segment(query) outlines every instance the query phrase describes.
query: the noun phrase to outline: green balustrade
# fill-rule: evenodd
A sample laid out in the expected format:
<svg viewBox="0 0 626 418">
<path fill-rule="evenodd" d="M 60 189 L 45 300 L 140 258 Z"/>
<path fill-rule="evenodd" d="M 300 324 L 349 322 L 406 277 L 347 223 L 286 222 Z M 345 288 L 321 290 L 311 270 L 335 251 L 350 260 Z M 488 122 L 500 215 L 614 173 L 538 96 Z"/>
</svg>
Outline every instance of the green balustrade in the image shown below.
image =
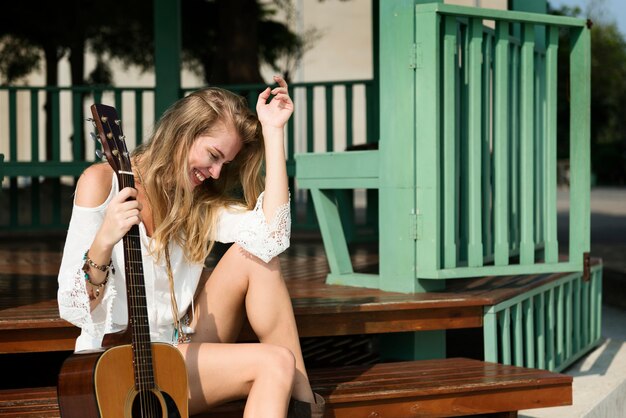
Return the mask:
<svg viewBox="0 0 626 418">
<path fill-rule="evenodd" d="M 432 291 L 440 287 L 435 280 L 481 276 L 582 271 L 589 244 L 589 201 L 590 179 L 589 148 L 590 56 L 589 31 L 584 20 L 560 16 L 456 6 L 440 3 L 418 4 L 414 1 L 397 1 L 381 4 L 380 65 L 380 151 L 369 151 L 378 163 L 378 182 L 359 167 L 365 162 L 363 154 L 309 153 L 296 155 L 298 184 L 327 201 L 316 206 L 327 253 L 332 265 L 349 266 L 346 245 L 332 232 L 340 220 L 339 191 L 354 188 L 360 174 L 371 187 L 380 191 L 380 274 L 375 278 L 353 274 L 351 267 L 329 273 L 328 282 L 406 292 Z M 557 95 L 557 81 L 559 31 L 570 36 L 570 159 L 571 163 L 569 249 L 560 248 L 557 238 L 556 115 Z M 344 178 L 330 167 L 339 159 L 351 167 Z"/>
<path fill-rule="evenodd" d="M 484 360 L 519 366 L 542 368 L 560 372 L 601 342 L 602 266 L 598 265 L 591 268 L 589 281 L 585 280 L 582 274 L 576 273 L 565 274 L 557 280 L 536 288 L 531 291 L 485 309 L 484 318 Z"/>
<path fill-rule="evenodd" d="M 8 179 L 8 189 L 3 195 L 3 212 L 0 218 L 0 231 L 26 231 L 65 230 L 69 219 L 69 206 L 75 181 L 85 168 L 94 162 L 93 150 L 99 146 L 90 144 L 89 133 L 91 127 L 84 119 L 90 116 L 89 103 L 102 102 L 115 106 L 122 118 L 131 150 L 145 139 L 154 122 L 154 111 L 145 107 L 154 103 L 154 87 L 75 86 L 71 87 L 34 87 L 0 86 L 0 102 L 7 121 L 4 127 L 0 121 L 0 137 L 7 146 L 0 150 L 6 154 L 5 161 L 1 163 L 4 175 Z M 297 110 L 287 127 L 287 160 L 295 229 L 318 229 L 312 201 L 304 197 L 305 191 L 298 191 L 295 180 L 294 153 L 302 151 L 312 151 L 321 143 L 327 151 L 343 150 L 355 143 L 372 142 L 375 138 L 371 130 L 375 125 L 365 121 L 373 106 L 363 100 L 355 101 L 355 91 L 363 92 L 362 97 L 372 90 L 373 80 L 349 80 L 338 82 L 308 83 L 291 83 L 290 88 L 293 96 L 302 111 Z M 234 85 L 225 87 L 248 98 L 251 108 L 255 107 L 257 94 L 267 85 Z M 342 215 L 350 238 L 365 225 L 353 223 L 354 209 L 351 203 L 351 210 Z M 363 120 L 365 137 L 356 138 L 353 130 L 357 120 Z M 50 120 L 46 121 L 43 105 L 50 104 Z M 325 121 L 316 133 L 314 122 Z M 345 123 L 345 132 L 339 131 L 340 122 Z M 181 90 L 183 95 L 197 88 Z M 45 144 L 47 134 L 50 139 L 49 147 Z M 44 177 L 46 184 L 44 188 L 40 183 Z M 349 195 L 344 201 L 350 202 Z"/>
<path fill-rule="evenodd" d="M 589 178 L 589 130 L 589 111 L 581 103 L 589 103 L 589 32 L 583 20 L 536 14 L 431 4 L 416 6 L 417 14 L 436 14 L 444 31 L 441 60 L 424 57 L 424 62 L 432 62 L 430 71 L 442 74 L 443 132 L 440 138 L 433 136 L 423 144 L 433 149 L 442 148 L 443 181 L 439 190 L 443 201 L 441 218 L 447 221 L 422 238 L 429 243 L 443 240 L 441 258 L 420 263 L 418 256 L 417 278 L 450 278 L 497 274 L 575 271 L 582 271 L 584 254 L 589 248 L 588 222 Z M 571 160 L 580 159 L 575 169 L 578 183 L 570 186 L 576 197 L 572 198 L 570 233 L 577 246 L 570 249 L 567 261 L 558 261 L 556 193 L 556 88 L 558 33 L 563 27 L 569 31 L 572 45 L 570 60 L 573 87 L 576 77 L 586 88 L 571 88 L 581 105 L 571 107 L 571 120 L 579 129 L 570 139 Z M 431 172 L 438 172 L 432 162 L 432 156 L 420 151 L 414 165 L 431 167 Z M 433 213 L 435 204 L 425 199 L 416 201 L 417 213 Z M 539 28 L 547 33 L 547 46 L 542 45 L 537 36 Z M 493 22 L 493 29 L 482 25 L 486 18 Z M 520 39 L 513 37 L 514 27 L 519 27 Z M 467 113 L 466 119 L 456 116 L 459 111 Z M 423 111 L 418 101 L 416 112 Z M 423 222 L 433 222 L 424 216 Z"/>
<path fill-rule="evenodd" d="M 0 230 L 13 232 L 59 230 L 67 229 L 73 185 L 84 169 L 95 161 L 93 156 L 86 158 L 85 151 L 96 147 L 87 143 L 90 127 L 84 120 L 90 115 L 87 103 L 105 100 L 123 111 L 123 97 L 132 94 L 138 97 L 152 92 L 150 88 L 130 89 L 98 86 L 54 87 L 2 86 L 0 90 L 0 100 L 8 101 L 7 126 L 0 126 L 0 135 L 8 148 L 8 158 L 2 164 L 5 177 L 9 178 L 9 193 L 4 193 L 2 217 L 0 221 Z M 49 106 L 48 119 L 42 105 Z M 45 180 L 45 187 L 40 183 Z"/>
</svg>

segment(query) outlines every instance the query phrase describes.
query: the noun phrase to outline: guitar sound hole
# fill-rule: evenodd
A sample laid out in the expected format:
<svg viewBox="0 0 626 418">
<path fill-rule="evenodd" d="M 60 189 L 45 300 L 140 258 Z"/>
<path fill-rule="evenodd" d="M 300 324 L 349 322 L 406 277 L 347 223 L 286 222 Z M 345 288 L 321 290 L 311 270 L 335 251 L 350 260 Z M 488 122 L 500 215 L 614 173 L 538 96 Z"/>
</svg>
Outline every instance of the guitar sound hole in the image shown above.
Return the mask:
<svg viewBox="0 0 626 418">
<path fill-rule="evenodd" d="M 161 404 L 156 394 L 150 391 L 141 391 L 136 396 L 133 402 L 132 409 L 132 418 L 144 418 L 160 417 L 168 416 L 162 412 Z"/>
<path fill-rule="evenodd" d="M 151 391 L 140 391 L 133 400 L 131 412 L 133 418 L 180 418 L 180 414 L 174 401 L 169 394 L 161 391 L 165 405 L 166 410 L 163 410 L 162 405 L 156 393 Z"/>
</svg>

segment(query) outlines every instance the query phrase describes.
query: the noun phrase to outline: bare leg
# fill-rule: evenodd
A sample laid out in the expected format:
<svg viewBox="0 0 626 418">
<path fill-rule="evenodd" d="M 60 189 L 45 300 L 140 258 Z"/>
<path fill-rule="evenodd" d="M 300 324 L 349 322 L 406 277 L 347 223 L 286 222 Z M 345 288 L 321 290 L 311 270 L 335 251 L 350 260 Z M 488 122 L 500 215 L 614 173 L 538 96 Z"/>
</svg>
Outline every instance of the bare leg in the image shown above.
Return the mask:
<svg viewBox="0 0 626 418">
<path fill-rule="evenodd" d="M 253 256 L 234 243 L 221 259 L 198 297 L 196 318 L 192 324 L 196 331 L 193 337 L 194 342 L 206 341 L 215 342 L 234 342 L 239 334 L 245 313 L 261 343 L 287 348 L 295 359 L 296 374 L 293 389 L 293 398 L 314 403 L 314 398 L 308 381 L 290 298 L 281 273 L 279 260 L 275 258 L 267 264 Z"/>
<path fill-rule="evenodd" d="M 204 411 L 223 402 L 248 397 L 243 417 L 285 417 L 294 377 L 294 358 L 288 350 L 282 347 L 260 344 L 189 343 L 178 346 L 186 361 L 190 392 L 189 399 L 189 411 L 191 415 Z"/>
</svg>

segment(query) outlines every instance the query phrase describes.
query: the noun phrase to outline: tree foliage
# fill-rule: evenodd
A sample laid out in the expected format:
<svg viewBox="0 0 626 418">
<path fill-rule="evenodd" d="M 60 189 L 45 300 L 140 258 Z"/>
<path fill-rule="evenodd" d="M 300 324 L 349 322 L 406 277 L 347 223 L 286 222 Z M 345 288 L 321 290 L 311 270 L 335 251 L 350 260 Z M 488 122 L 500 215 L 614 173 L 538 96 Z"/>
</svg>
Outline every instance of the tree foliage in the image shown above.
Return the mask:
<svg viewBox="0 0 626 418">
<path fill-rule="evenodd" d="M 154 0 L 128 0 L 122 5 L 116 3 L 73 0 L 58 0 L 54 2 L 43 2 L 32 0 L 23 0 L 5 3 L 0 18 L 0 83 L 12 84 L 43 66 L 45 70 L 45 85 L 58 86 L 58 62 L 65 57 L 69 59 L 72 85 L 98 84 L 113 84 L 112 60 L 117 60 L 125 66 L 136 66 L 145 71 L 152 69 L 154 62 Z M 263 59 L 276 70 L 281 56 L 292 55 L 298 59 L 305 42 L 284 24 L 273 20 L 275 5 L 290 4 L 291 0 L 277 0 L 271 4 L 261 0 L 181 0 L 182 50 L 183 64 L 197 72 L 209 84 L 261 83 L 260 64 Z M 46 155 L 49 160 L 52 156 L 52 117 L 46 118 Z M 89 75 L 85 75 L 85 58 L 87 51 L 96 55 L 96 65 Z M 83 141 L 83 132 L 76 132 L 72 140 Z M 45 108 L 48 113 L 50 100 L 45 101 Z"/>
<path fill-rule="evenodd" d="M 87 81 L 105 84 L 112 83 L 110 60 L 117 60 L 126 66 L 136 66 L 146 71 L 152 69 L 154 62 L 154 37 L 153 0 L 129 0 L 121 7 L 102 2 L 71 0 L 59 0 L 55 2 L 41 2 L 30 0 L 7 3 L 0 17 L 0 73 L 3 82 L 12 83 L 40 67 L 45 59 L 47 85 L 56 85 L 58 77 L 56 66 L 61 57 L 69 57 L 72 70 L 72 84 L 79 85 Z M 183 65 L 201 75 L 207 83 L 218 84 L 262 82 L 259 68 L 263 61 L 276 70 L 286 74 L 300 57 L 308 41 L 275 18 L 277 9 L 290 6 L 292 0 L 276 0 L 272 3 L 255 0 L 186 0 L 181 2 L 182 26 L 182 51 Z M 87 50 L 97 55 L 97 65 L 92 73 L 84 77 L 84 57 Z"/>
<path fill-rule="evenodd" d="M 626 184 L 626 119 L 623 114 L 626 107 L 626 41 L 619 31 L 615 22 L 605 18 L 603 13 L 598 13 L 599 2 L 592 3 L 587 15 L 593 22 L 591 33 L 591 152 L 592 170 L 599 184 Z M 569 102 L 567 102 L 569 85 L 569 46 L 567 33 L 563 33 L 559 48 L 559 106 L 558 112 L 559 150 L 560 157 L 568 156 L 569 138 Z M 580 8 L 563 7 L 557 10 L 549 9 L 554 14 L 580 17 L 584 15 Z"/>
</svg>

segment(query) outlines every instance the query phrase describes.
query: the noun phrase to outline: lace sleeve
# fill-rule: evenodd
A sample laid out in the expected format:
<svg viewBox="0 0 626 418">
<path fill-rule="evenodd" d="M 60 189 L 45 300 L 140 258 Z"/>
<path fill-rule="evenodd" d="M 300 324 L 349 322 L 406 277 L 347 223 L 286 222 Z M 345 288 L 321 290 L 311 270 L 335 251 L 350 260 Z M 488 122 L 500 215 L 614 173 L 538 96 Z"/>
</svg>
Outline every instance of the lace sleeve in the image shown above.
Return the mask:
<svg viewBox="0 0 626 418">
<path fill-rule="evenodd" d="M 99 332 L 96 325 L 99 322 L 103 322 L 104 318 L 98 318 L 100 309 L 96 308 L 92 314 L 89 299 L 86 289 L 84 275 L 82 271 L 83 255 L 90 245 L 101 222 L 101 218 L 98 212 L 74 207 L 65 243 L 58 279 L 59 287 L 57 295 L 60 317 L 79 327 L 91 335 L 96 336 Z"/>
<path fill-rule="evenodd" d="M 289 202 L 279 207 L 268 222 L 263 211 L 263 199 L 264 193 L 261 193 L 253 210 L 243 210 L 233 207 L 225 208 L 219 213 L 217 228 L 216 241 L 227 243 L 234 242 L 238 244 L 247 251 L 265 262 L 269 262 L 273 258 L 281 253 L 289 247 L 290 243 L 291 223 L 290 206 Z"/>
<path fill-rule="evenodd" d="M 66 238 L 58 279 L 59 286 L 57 296 L 60 317 L 64 319 L 81 329 L 94 338 L 101 338 L 110 322 L 112 301 L 116 293 L 115 288 L 115 275 L 110 275 L 108 284 L 104 289 L 104 293 L 101 303 L 91 311 L 89 297 L 86 289 L 84 275 L 82 268 L 84 263 L 83 256 L 90 246 L 103 220 L 104 211 L 113 194 L 113 190 L 107 201 L 97 208 L 85 208 L 74 205 Z"/>
</svg>

